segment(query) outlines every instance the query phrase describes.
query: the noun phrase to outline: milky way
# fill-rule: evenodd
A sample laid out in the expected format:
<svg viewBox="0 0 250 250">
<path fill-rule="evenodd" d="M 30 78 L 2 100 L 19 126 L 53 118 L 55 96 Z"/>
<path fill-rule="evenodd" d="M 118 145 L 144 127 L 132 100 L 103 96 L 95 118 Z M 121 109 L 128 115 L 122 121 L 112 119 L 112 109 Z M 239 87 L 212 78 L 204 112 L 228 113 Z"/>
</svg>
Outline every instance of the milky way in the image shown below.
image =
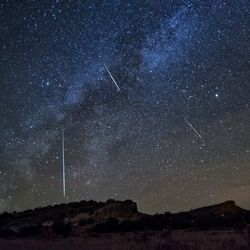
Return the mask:
<svg viewBox="0 0 250 250">
<path fill-rule="evenodd" d="M 250 208 L 250 81 L 250 4 L 248 0 L 210 1 L 74 1 L 14 1 L 4 1 L 0 2 L 0 111 L 1 115 L 0 132 L 0 211 L 21 210 L 64 202 L 83 200 L 130 199 L 137 201 L 140 210 L 149 213 L 184 210 L 232 199 L 245 208 Z M 62 167 L 61 132 L 63 128 L 65 135 L 66 199 L 62 196 Z M 104 66 L 108 67 L 113 79 Z M 119 92 L 113 80 L 119 85 Z"/>
</svg>

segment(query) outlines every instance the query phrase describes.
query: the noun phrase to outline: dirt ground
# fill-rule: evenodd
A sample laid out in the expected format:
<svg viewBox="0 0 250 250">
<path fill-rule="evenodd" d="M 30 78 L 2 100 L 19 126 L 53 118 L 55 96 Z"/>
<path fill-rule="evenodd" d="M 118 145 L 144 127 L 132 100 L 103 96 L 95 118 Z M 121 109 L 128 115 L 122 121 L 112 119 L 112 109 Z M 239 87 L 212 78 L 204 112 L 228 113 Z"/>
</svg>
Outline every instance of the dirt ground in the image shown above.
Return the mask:
<svg viewBox="0 0 250 250">
<path fill-rule="evenodd" d="M 233 231 L 208 231 L 204 232 L 176 230 L 171 232 L 166 231 L 162 232 L 154 232 L 126 233 L 94 234 L 80 238 L 81 237 L 76 238 L 54 239 L 16 239 L 0 240 L 0 249 L 7 250 L 46 250 L 51 249 L 74 250 L 78 249 L 87 250 L 146 250 L 205 250 L 250 250 L 250 241 L 249 236 L 245 233 L 237 233 Z"/>
</svg>

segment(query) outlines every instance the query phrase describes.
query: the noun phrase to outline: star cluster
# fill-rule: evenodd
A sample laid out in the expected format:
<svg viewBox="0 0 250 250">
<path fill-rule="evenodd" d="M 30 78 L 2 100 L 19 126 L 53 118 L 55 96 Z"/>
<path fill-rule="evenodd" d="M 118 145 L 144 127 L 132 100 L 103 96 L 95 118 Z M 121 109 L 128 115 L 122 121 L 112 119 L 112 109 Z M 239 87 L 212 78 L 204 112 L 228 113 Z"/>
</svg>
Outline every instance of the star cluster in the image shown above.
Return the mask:
<svg viewBox="0 0 250 250">
<path fill-rule="evenodd" d="M 81 1 L 61 0 L 45 1 L 6 1 L 0 2 L 0 82 L 1 86 L 0 103 L 1 122 L 0 127 L 0 186 L 0 211 L 20 210 L 57 203 L 87 199 L 104 200 L 111 198 L 136 200 L 141 211 L 150 213 L 183 210 L 232 199 L 242 206 L 249 208 L 250 184 L 250 111 L 249 107 L 250 93 L 250 5 L 248 0 L 170 1 L 129 1 L 125 0 Z M 66 198 L 62 194 L 62 162 L 61 129 L 65 129 Z M 119 87 L 119 91 L 104 66 L 106 65 Z"/>
</svg>

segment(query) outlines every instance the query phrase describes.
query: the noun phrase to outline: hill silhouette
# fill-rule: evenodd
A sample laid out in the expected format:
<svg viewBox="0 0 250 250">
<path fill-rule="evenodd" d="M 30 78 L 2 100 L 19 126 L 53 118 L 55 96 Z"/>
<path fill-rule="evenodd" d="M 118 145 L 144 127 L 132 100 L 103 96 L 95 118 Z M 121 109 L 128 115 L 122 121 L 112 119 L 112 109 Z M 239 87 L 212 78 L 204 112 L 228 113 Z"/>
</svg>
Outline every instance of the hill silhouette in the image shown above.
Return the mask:
<svg viewBox="0 0 250 250">
<path fill-rule="evenodd" d="M 0 214 L 0 238 L 7 238 L 12 237 L 23 238 L 32 237 L 47 238 L 77 236 L 87 235 L 93 233 L 109 233 L 147 231 L 156 231 L 180 229 L 205 230 L 217 229 L 234 228 L 239 230 L 250 223 L 250 211 L 237 206 L 234 201 L 229 201 L 211 206 L 204 207 L 185 212 L 150 215 L 140 213 L 137 209 L 137 204 L 131 200 L 121 201 L 109 200 L 105 202 L 87 201 L 83 201 L 38 208 L 21 212 L 7 213 Z"/>
</svg>

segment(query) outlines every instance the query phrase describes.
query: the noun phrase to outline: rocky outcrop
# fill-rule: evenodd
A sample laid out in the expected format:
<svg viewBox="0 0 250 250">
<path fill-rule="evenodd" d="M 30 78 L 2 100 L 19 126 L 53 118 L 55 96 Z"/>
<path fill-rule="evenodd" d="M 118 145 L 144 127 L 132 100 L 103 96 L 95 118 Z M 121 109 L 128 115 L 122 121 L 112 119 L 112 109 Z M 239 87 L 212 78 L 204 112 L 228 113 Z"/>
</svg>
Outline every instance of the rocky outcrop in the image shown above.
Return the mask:
<svg viewBox="0 0 250 250">
<path fill-rule="evenodd" d="M 139 215 L 138 211 L 137 210 L 137 204 L 134 202 L 130 200 L 127 200 L 123 202 L 119 201 L 107 201 L 107 205 L 97 210 L 93 213 L 93 218 L 98 221 L 105 219 L 114 218 L 122 220 L 125 219 L 130 219 Z"/>
<path fill-rule="evenodd" d="M 104 222 L 110 218 L 114 218 L 120 221 L 132 219 L 140 215 L 137 210 L 137 204 L 130 200 L 122 201 L 108 200 L 107 202 L 83 201 L 76 203 L 63 204 L 52 207 L 40 208 L 12 214 L 5 213 L 0 216 L 0 233 L 10 235 L 28 234 L 35 229 L 39 228 L 40 231 L 37 230 L 37 234 L 46 231 L 57 231 L 60 233 L 65 233 L 69 231 L 69 227 L 72 228 L 81 227 L 81 231 L 89 229 L 93 227 L 98 223 Z"/>
<path fill-rule="evenodd" d="M 241 208 L 237 206 L 236 207 L 235 201 L 230 200 L 222 203 L 210 206 L 199 208 L 191 211 L 191 214 L 194 215 L 205 215 L 210 214 L 217 215 L 234 214 L 244 211 L 245 210 Z"/>
<path fill-rule="evenodd" d="M 112 218 L 114 218 L 120 221 L 124 220 L 131 219 L 138 217 L 140 214 L 137 209 L 137 204 L 134 202 L 130 200 L 122 201 L 108 200 L 105 204 L 105 205 L 99 208 L 92 211 L 86 212 L 82 212 L 70 217 L 66 218 L 64 222 L 69 222 L 73 224 L 73 226 L 76 226 L 80 224 L 89 224 L 88 222 L 96 223 Z"/>
</svg>

